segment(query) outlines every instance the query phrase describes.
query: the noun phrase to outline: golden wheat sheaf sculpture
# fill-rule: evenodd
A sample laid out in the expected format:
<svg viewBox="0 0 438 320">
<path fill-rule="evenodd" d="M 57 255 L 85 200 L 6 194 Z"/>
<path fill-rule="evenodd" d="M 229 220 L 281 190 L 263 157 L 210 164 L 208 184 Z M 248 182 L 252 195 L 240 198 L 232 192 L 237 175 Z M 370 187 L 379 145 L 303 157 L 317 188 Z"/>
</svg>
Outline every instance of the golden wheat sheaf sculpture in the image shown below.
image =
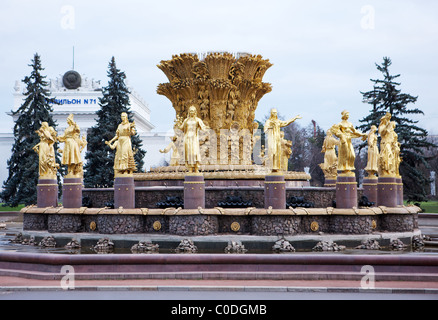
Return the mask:
<svg viewBox="0 0 438 320">
<path fill-rule="evenodd" d="M 161 62 L 158 66 L 166 75 L 169 82 L 158 86 L 157 93 L 166 96 L 171 102 L 176 112 L 176 117 L 186 118 L 189 106 L 196 106 L 199 115 L 203 122 L 216 132 L 219 141 L 221 129 L 247 130 L 251 136 L 258 126 L 254 125 L 256 108 L 264 95 L 272 91 L 271 84 L 262 82 L 265 73 L 273 64 L 259 55 L 220 53 L 209 53 L 199 58 L 197 54 L 183 54 L 173 56 L 171 60 Z M 241 144 L 241 149 L 245 148 Z"/>
</svg>

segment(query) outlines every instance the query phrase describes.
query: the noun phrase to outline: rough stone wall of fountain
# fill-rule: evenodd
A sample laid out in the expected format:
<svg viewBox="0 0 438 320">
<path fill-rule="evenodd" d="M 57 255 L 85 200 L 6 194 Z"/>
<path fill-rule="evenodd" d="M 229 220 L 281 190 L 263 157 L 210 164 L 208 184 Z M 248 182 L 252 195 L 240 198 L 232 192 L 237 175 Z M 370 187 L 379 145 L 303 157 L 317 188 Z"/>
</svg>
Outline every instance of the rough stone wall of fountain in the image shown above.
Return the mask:
<svg viewBox="0 0 438 320">
<path fill-rule="evenodd" d="M 413 230 L 415 227 L 417 219 L 418 221 L 418 216 L 402 216 L 389 214 L 387 215 L 383 215 L 380 221 L 380 229 L 386 230 L 390 232 L 407 232 Z M 417 225 L 418 228 L 418 222 Z"/>
<path fill-rule="evenodd" d="M 315 215 L 309 210 L 310 214 L 306 215 L 280 214 L 250 215 L 243 208 L 241 214 L 175 214 L 163 215 L 121 214 L 99 214 L 95 215 L 71 214 L 32 214 L 24 213 L 24 230 L 31 231 L 47 231 L 55 233 L 70 233 L 81 232 L 105 234 L 168 234 L 186 236 L 200 236 L 220 234 L 246 234 L 262 236 L 282 235 L 286 236 L 324 233 L 325 234 L 370 234 L 374 232 L 411 232 L 416 229 L 415 224 L 418 213 L 406 214 L 350 215 Z M 90 227 L 94 224 L 94 228 Z"/>
<path fill-rule="evenodd" d="M 369 216 L 353 216 L 346 219 L 342 216 L 333 216 L 330 220 L 330 233 L 345 234 L 370 234 L 373 230 L 373 217 Z"/>
<path fill-rule="evenodd" d="M 27 214 L 24 216 L 23 223 L 23 230 L 43 231 L 48 230 L 48 216 L 43 214 Z"/>
<path fill-rule="evenodd" d="M 200 215 L 198 216 L 193 216 L 188 219 L 187 220 L 187 216 L 173 216 L 169 217 L 169 233 L 176 235 L 187 236 L 197 235 L 201 236 L 206 235 L 217 234 L 219 229 L 219 224 L 217 216 L 208 216 Z"/>
<path fill-rule="evenodd" d="M 48 231 L 51 233 L 72 233 L 79 232 L 83 231 L 82 224 L 82 220 L 81 216 L 77 215 L 48 215 Z"/>
<path fill-rule="evenodd" d="M 301 221 L 300 217 L 290 216 L 274 216 L 268 217 L 260 216 L 256 216 L 251 219 L 252 225 L 252 232 L 257 235 L 262 235 L 266 236 L 273 235 L 296 235 L 301 233 Z"/>
<path fill-rule="evenodd" d="M 218 218 L 219 222 L 219 233 L 225 234 L 229 233 L 238 234 L 251 234 L 253 229 L 252 226 L 252 219 L 248 219 L 247 217 L 235 216 L 222 216 Z M 235 231 L 233 231 L 232 227 L 233 223 L 237 223 L 238 224 L 239 230 Z"/>
<path fill-rule="evenodd" d="M 142 216 L 130 215 L 99 215 L 97 221 L 97 225 L 99 228 L 99 232 L 103 234 L 123 234 L 140 233 L 144 233 L 144 220 Z"/>
</svg>

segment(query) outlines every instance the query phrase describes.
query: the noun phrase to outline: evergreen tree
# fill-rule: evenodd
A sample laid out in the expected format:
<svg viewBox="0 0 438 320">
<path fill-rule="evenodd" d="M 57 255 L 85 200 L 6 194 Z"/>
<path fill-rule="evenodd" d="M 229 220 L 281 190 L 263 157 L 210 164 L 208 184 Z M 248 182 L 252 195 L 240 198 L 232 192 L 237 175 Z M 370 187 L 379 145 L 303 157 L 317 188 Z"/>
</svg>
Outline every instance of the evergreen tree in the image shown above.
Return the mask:
<svg viewBox="0 0 438 320">
<path fill-rule="evenodd" d="M 401 156 L 403 160 L 400 169 L 401 174 L 404 180 L 405 189 L 405 195 L 409 201 L 427 201 L 426 187 L 428 183 L 428 179 L 419 168 L 422 164 L 427 166 L 427 160 L 425 156 L 425 150 L 436 146 L 427 140 L 428 132 L 417 125 L 418 121 L 412 119 L 410 116 L 415 115 L 424 115 L 423 111 L 417 108 L 409 108 L 409 106 L 415 104 L 419 98 L 404 93 L 398 88 L 401 84 L 395 80 L 401 75 L 391 75 L 389 69 L 392 64 L 390 58 L 385 57 L 382 65 L 376 64 L 377 68 L 383 75 L 383 80 L 371 80 L 374 84 L 374 90 L 367 92 L 361 92 L 364 98 L 364 102 L 374 106 L 368 116 L 359 121 L 363 124 L 357 128 L 364 132 L 369 131 L 372 125 L 379 127 L 380 119 L 388 112 L 392 114 L 392 120 L 397 123 L 396 131 L 401 145 Z M 361 149 L 365 146 L 361 144 Z"/>
<path fill-rule="evenodd" d="M 313 120 L 312 123 L 307 129 L 307 138 L 309 143 L 307 153 L 308 151 L 308 165 L 306 165 L 310 168 L 311 182 L 311 186 L 316 186 L 323 187 L 325 180 L 324 174 L 320 167 L 320 163 L 324 163 L 324 155 L 322 152 L 322 150 L 326 134 L 322 128 Z"/>
<path fill-rule="evenodd" d="M 88 150 L 85 157 L 87 161 L 84 169 L 85 173 L 84 182 L 85 186 L 91 188 L 101 187 L 103 188 L 112 187 L 114 182 L 114 162 L 115 152 L 106 145 L 104 141 L 110 141 L 115 135 L 118 127 L 121 122 L 121 114 L 125 112 L 128 114 L 129 122 L 133 121 L 129 98 L 130 93 L 125 83 L 126 75 L 117 68 L 114 56 L 109 64 L 108 76 L 109 80 L 107 87 L 103 88 L 103 97 L 99 99 L 100 110 L 97 113 L 97 125 L 91 128 L 88 133 Z M 141 138 L 137 134 L 131 138 L 137 167 L 140 172 L 144 165 L 143 159 L 146 153 L 142 148 Z"/>
<path fill-rule="evenodd" d="M 53 109 L 51 105 L 55 101 L 50 96 L 50 92 L 46 89 L 48 84 L 45 80 L 46 77 L 41 74 L 43 70 L 40 56 L 36 53 L 31 65 L 29 65 L 32 69 L 31 75 L 27 77 L 23 80 L 27 87 L 24 102 L 16 112 L 12 111 L 14 116 L 19 115 L 14 127 L 14 143 L 12 149 L 12 156 L 7 162 L 9 173 L 7 180 L 3 184 L 3 191 L 0 196 L 6 205 L 14 207 L 21 204 L 30 205 L 37 203 L 37 195 L 36 191 L 39 175 L 39 156 L 32 148 L 40 142 L 37 132 L 35 131 L 39 130 L 43 122 L 47 122 L 50 126 L 56 128 L 56 124 L 51 115 Z M 60 163 L 59 156 L 57 153 L 57 162 Z"/>
</svg>

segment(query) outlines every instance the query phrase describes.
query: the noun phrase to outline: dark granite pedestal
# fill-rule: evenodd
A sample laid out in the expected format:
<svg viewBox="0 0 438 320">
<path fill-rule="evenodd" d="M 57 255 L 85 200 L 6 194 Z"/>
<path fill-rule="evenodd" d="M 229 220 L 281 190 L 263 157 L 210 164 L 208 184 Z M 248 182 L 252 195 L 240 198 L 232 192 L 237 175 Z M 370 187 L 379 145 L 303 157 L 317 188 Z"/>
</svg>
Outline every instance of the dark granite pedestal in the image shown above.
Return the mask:
<svg viewBox="0 0 438 320">
<path fill-rule="evenodd" d="M 286 209 L 286 197 L 285 176 L 280 174 L 273 174 L 265 176 L 265 192 L 264 190 L 265 198 L 265 210 L 272 206 L 272 209 Z"/>
<path fill-rule="evenodd" d="M 396 177 L 379 177 L 378 182 L 378 206 L 397 207 L 399 203 L 398 194 L 398 190 L 399 186 Z"/>
<path fill-rule="evenodd" d="M 37 208 L 58 207 L 58 184 L 56 179 L 39 179 L 37 187 Z"/>
<path fill-rule="evenodd" d="M 184 209 L 192 209 L 205 208 L 205 182 L 203 174 L 190 174 L 185 176 L 184 187 Z"/>
<path fill-rule="evenodd" d="M 114 206 L 116 209 L 122 207 L 126 209 L 135 209 L 135 190 L 134 177 L 127 176 L 125 177 L 116 177 L 114 185 Z"/>
<path fill-rule="evenodd" d="M 397 192 L 398 205 L 402 206 L 403 204 L 404 206 L 404 187 L 403 182 L 401 177 L 397 177 L 396 181 L 397 183 L 397 188 L 398 194 Z"/>
<path fill-rule="evenodd" d="M 338 176 L 336 186 L 336 205 L 338 209 L 347 209 L 355 207 L 358 207 L 358 189 L 355 175 L 352 173 L 345 175 L 342 174 Z"/>
<path fill-rule="evenodd" d="M 370 202 L 374 203 L 376 207 L 378 200 L 378 178 L 375 176 L 370 176 L 365 178 L 364 178 L 363 182 L 364 196 L 366 196 Z"/>
<path fill-rule="evenodd" d="M 65 178 L 63 185 L 63 208 L 78 208 L 82 207 L 82 193 L 83 183 L 82 178 Z"/>
<path fill-rule="evenodd" d="M 336 177 L 332 178 L 325 178 L 325 182 L 324 187 L 329 188 L 334 188 L 336 187 L 336 183 L 337 181 Z"/>
</svg>

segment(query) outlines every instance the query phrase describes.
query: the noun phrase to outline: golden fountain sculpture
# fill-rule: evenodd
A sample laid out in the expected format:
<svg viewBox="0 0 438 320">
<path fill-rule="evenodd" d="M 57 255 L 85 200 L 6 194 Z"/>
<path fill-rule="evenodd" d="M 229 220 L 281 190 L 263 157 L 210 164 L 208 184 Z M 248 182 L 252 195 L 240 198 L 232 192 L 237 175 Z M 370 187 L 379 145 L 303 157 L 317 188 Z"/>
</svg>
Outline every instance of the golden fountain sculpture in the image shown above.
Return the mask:
<svg viewBox="0 0 438 320">
<path fill-rule="evenodd" d="M 200 55 L 187 53 L 173 56 L 171 60 L 161 61 L 158 67 L 168 77 L 169 83 L 158 84 L 157 93 L 167 97 L 171 102 L 176 114 L 175 138 L 180 141 L 174 141 L 174 145 L 178 148 L 180 160 L 178 166 L 152 168 L 150 173 L 142 174 L 135 174 L 136 180 L 178 180 L 183 178 L 183 171 L 192 170 L 185 167 L 184 143 L 182 141 L 184 135 L 181 131 L 181 119 L 188 119 L 190 106 L 195 108 L 197 116 L 209 130 L 199 132 L 201 160 L 199 170 L 204 173 L 205 179 L 260 179 L 270 173 L 270 169 L 254 163 L 260 160 L 252 154 L 259 154 L 258 150 L 261 146 L 259 126 L 255 119 L 255 113 L 259 102 L 264 95 L 272 91 L 271 84 L 263 82 L 263 78 L 267 70 L 274 65 L 259 55 L 254 55 L 243 53 L 234 54 L 223 52 L 215 52 Z M 300 172 L 288 172 L 285 179 L 307 181 L 312 177 Z"/>
<path fill-rule="evenodd" d="M 158 94 L 166 96 L 172 103 L 178 117 L 187 118 L 189 107 L 195 106 L 200 119 L 215 132 L 219 147 L 221 139 L 221 130 L 231 130 L 235 128 L 252 136 L 254 132 L 255 113 L 258 103 L 265 94 L 272 91 L 272 86 L 267 83 L 263 83 L 262 79 L 265 73 L 272 65 L 268 60 L 263 59 L 260 55 L 256 56 L 247 54 L 236 56 L 229 53 L 209 53 L 201 61 L 197 54 L 182 54 L 169 61 L 162 61 L 158 66 L 168 78 L 169 82 L 158 86 Z M 240 164 L 252 164 L 244 156 L 243 138 L 240 138 Z M 218 157 L 224 165 L 223 157 L 220 157 L 220 148 L 217 148 Z M 228 158 L 227 164 L 231 162 L 231 157 Z"/>
<path fill-rule="evenodd" d="M 339 146 L 340 142 L 339 140 L 335 138 L 333 134 L 332 129 L 329 129 L 323 143 L 322 153 L 324 153 L 324 163 L 320 165 L 325 177 L 326 181 L 326 185 L 334 186 L 338 175 L 337 167 L 338 169 L 338 157 L 336 151 L 336 147 Z"/>
<path fill-rule="evenodd" d="M 197 109 L 197 113 L 202 121 L 213 129 L 219 135 L 221 129 L 230 129 L 233 123 L 237 122 L 240 130 L 247 129 L 252 133 L 254 128 L 255 112 L 259 102 L 264 95 L 272 91 L 271 84 L 263 83 L 262 79 L 265 73 L 272 65 L 269 60 L 265 60 L 260 56 L 245 54 L 238 56 L 228 53 L 208 53 L 202 61 L 196 54 L 182 54 L 169 61 L 162 61 L 158 66 L 169 79 L 169 83 L 158 85 L 158 94 L 166 96 L 172 103 L 177 115 L 183 118 L 187 117 L 189 108 L 194 105 Z"/>
<path fill-rule="evenodd" d="M 39 135 L 40 141 L 33 149 L 39 156 L 39 179 L 48 179 L 57 180 L 57 173 L 60 166 L 56 162 L 55 154 L 54 145 L 57 141 L 57 133 L 54 128 L 49 126 L 48 122 L 43 122 L 41 128 L 35 132 Z"/>
<path fill-rule="evenodd" d="M 368 135 L 362 133 L 355 129 L 352 123 L 348 121 L 351 114 L 347 111 L 342 111 L 342 121 L 338 124 L 333 126 L 331 130 L 334 135 L 340 139 L 338 155 L 338 167 L 337 169 L 340 174 L 344 176 L 354 176 L 355 165 L 355 161 L 356 157 L 355 152 L 352 141 L 352 139 L 362 138 L 364 142 L 368 137 Z"/>
<path fill-rule="evenodd" d="M 183 131 L 184 135 L 185 163 L 190 173 L 199 173 L 199 169 L 201 162 L 201 155 L 199 141 L 199 131 L 204 131 L 209 128 L 205 125 L 201 119 L 196 116 L 196 107 L 192 106 L 189 110 L 189 114 L 186 120 L 180 125 L 179 129 Z"/>
<path fill-rule="evenodd" d="M 283 121 L 278 118 L 278 113 L 276 109 L 272 109 L 270 118 L 265 122 L 264 130 L 267 136 L 268 140 L 268 165 L 272 168 L 272 172 L 277 172 L 281 171 L 282 167 L 282 162 L 284 162 L 282 158 L 283 149 L 281 133 L 280 129 L 288 126 L 293 123 L 297 120 L 302 118 L 301 116 L 297 116 L 289 121 Z"/>
<path fill-rule="evenodd" d="M 396 123 L 391 121 L 392 115 L 388 112 L 381 120 L 378 131 L 381 137 L 381 149 L 378 162 L 378 167 L 379 177 L 400 177 L 400 165 L 402 161 L 400 154 L 400 144 L 398 140 L 398 136 L 395 131 Z"/>
</svg>

